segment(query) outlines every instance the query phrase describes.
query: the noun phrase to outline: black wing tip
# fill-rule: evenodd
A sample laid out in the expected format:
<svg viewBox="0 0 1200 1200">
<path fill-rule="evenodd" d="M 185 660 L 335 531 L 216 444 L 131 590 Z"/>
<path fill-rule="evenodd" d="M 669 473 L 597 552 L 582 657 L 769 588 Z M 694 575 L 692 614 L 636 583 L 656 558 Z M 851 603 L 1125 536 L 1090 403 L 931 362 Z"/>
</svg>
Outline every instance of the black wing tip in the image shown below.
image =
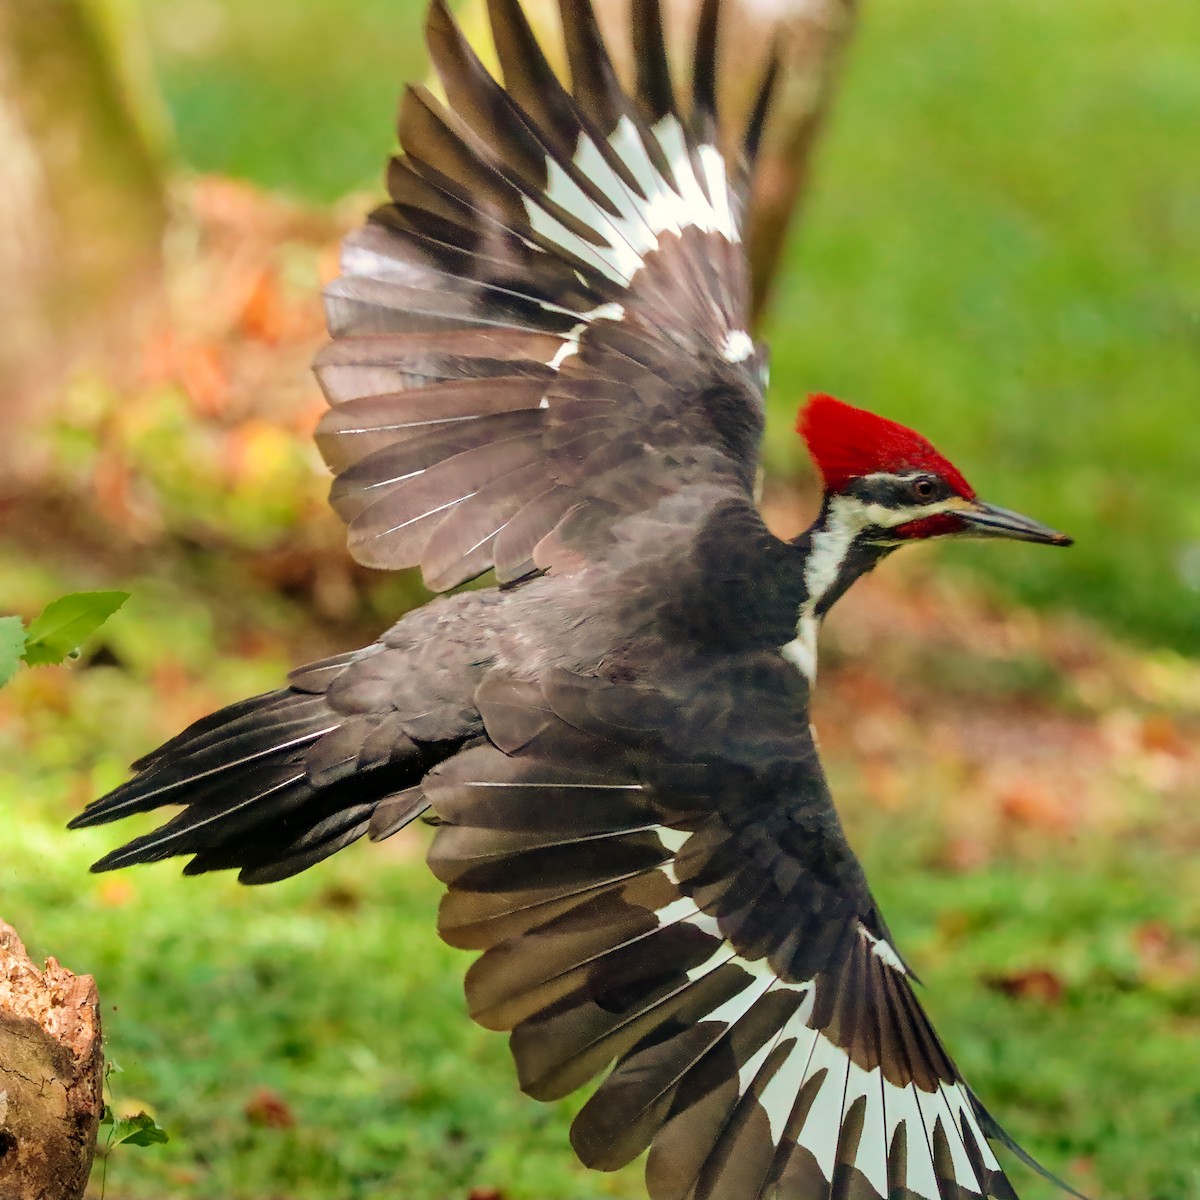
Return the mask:
<svg viewBox="0 0 1200 1200">
<path fill-rule="evenodd" d="M 130 853 L 130 846 L 126 845 L 110 852 L 91 864 L 89 871 L 93 874 L 101 874 L 131 866 L 141 861 L 136 852 Z"/>
<path fill-rule="evenodd" d="M 457 70 L 479 68 L 489 75 L 446 0 L 429 0 L 424 27 L 424 37 L 435 72 L 445 88 L 449 91 L 449 81 Z M 443 56 L 447 52 L 453 56 L 453 63 L 447 62 Z M 405 91 L 416 90 L 420 85 L 408 84 Z"/>
<path fill-rule="evenodd" d="M 127 785 L 95 801 L 67 822 L 66 829 L 72 831 L 99 826 L 119 819 L 126 814 L 124 804 L 128 798 Z"/>
<path fill-rule="evenodd" d="M 1088 1196 L 1074 1188 L 1043 1166 L 1008 1133 L 982 1103 L 974 1092 L 964 1084 L 976 1117 L 985 1135 L 992 1141 L 997 1142 L 1019 1159 L 1024 1165 L 1068 1195 L 1080 1200 L 1092 1200 Z"/>
<path fill-rule="evenodd" d="M 425 26 L 427 37 L 431 30 L 450 27 L 457 30 L 458 26 L 455 18 L 446 0 L 429 0 L 425 20 Z"/>
<path fill-rule="evenodd" d="M 693 60 L 693 109 L 696 114 L 715 123 L 717 119 L 717 92 L 718 30 L 721 8 L 720 0 L 702 0 L 696 28 L 696 36 Z"/>
<path fill-rule="evenodd" d="M 766 126 L 778 89 L 782 71 L 782 50 L 779 36 L 777 32 L 772 39 L 766 63 L 743 138 L 743 151 L 748 162 L 753 164 L 758 156 Z"/>
<path fill-rule="evenodd" d="M 630 18 L 635 75 L 634 97 L 652 124 L 676 111 L 676 97 L 666 48 L 664 25 L 660 0 L 631 0 Z"/>
</svg>

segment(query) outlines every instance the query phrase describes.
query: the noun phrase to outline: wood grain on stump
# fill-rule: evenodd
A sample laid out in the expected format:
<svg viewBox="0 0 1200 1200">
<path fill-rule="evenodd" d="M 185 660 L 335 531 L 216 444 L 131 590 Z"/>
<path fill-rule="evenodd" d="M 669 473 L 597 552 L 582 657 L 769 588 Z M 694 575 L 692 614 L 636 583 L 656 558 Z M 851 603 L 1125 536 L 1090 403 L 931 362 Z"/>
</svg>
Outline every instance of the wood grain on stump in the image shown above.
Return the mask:
<svg viewBox="0 0 1200 1200">
<path fill-rule="evenodd" d="M 0 919 L 0 1200 L 77 1200 L 84 1192 L 92 1164 L 102 1106 L 103 1063 L 97 989 L 91 976 L 75 976 L 50 957 L 42 970 L 31 962 L 16 931 Z"/>
</svg>

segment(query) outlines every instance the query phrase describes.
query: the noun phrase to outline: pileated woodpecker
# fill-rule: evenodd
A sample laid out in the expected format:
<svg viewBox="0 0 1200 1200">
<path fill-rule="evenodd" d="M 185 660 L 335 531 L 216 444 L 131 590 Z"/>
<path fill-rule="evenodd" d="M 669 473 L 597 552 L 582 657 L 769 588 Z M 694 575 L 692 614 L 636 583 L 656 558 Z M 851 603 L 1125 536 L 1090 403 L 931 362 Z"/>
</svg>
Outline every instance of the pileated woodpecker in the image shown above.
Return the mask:
<svg viewBox="0 0 1200 1200">
<path fill-rule="evenodd" d="M 345 242 L 341 276 L 326 292 L 331 339 L 316 368 L 331 407 L 317 432 L 356 559 L 379 568 L 420 567 L 430 587 L 443 591 L 494 568 L 499 586 L 441 598 L 406 616 L 372 645 L 294 671 L 289 686 L 209 715 L 136 764 L 135 778 L 85 809 L 75 828 L 177 803 L 183 811 L 97 862 L 97 871 L 187 854 L 186 875 L 235 867 L 244 883 L 269 883 L 305 869 L 364 835 L 385 839 L 428 810 L 438 825 L 428 862 L 447 887 L 438 929 L 450 944 L 482 951 L 466 979 L 471 1016 L 510 1038 L 523 1090 L 544 1101 L 608 1073 L 573 1124 L 572 1143 L 586 1165 L 614 1170 L 648 1149 L 647 1187 L 654 1200 L 1014 1197 L 988 1138 L 1012 1145 L 966 1085 L 915 998 L 910 975 L 840 827 L 809 727 L 819 622 L 849 585 L 899 546 L 932 538 L 988 536 L 1065 546 L 1068 537 L 979 500 L 961 473 L 916 432 L 823 395 L 810 399 L 798 426 L 826 486 L 817 522 L 791 543 L 766 530 L 753 501 L 764 409 L 765 351 L 749 337 L 744 206 L 776 69 L 769 69 L 739 146 L 721 147 L 714 110 L 717 2 L 704 0 L 695 43 L 690 103 L 680 103 L 668 72 L 658 0 L 633 0 L 636 86 L 619 85 L 588 0 L 560 0 L 571 87 L 557 81 L 516 0 L 490 3 L 503 85 L 482 66 L 442 2 L 432 0 L 427 38 L 447 100 L 416 86 L 406 93 L 387 203 Z"/>
</svg>

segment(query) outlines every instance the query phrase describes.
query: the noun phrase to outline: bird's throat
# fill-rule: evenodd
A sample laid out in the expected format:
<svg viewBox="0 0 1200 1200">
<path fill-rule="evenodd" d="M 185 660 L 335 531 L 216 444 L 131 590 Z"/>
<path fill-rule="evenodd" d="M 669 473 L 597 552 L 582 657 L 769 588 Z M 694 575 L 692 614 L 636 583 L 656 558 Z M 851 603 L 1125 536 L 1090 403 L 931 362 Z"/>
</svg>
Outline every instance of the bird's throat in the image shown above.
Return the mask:
<svg viewBox="0 0 1200 1200">
<path fill-rule="evenodd" d="M 815 683 L 817 672 L 817 637 L 821 618 L 802 610 L 797 623 L 796 637 L 781 648 L 782 655 L 796 667 L 808 682 L 810 687 Z"/>
<path fill-rule="evenodd" d="M 795 638 L 782 647 L 783 655 L 799 669 L 811 686 L 817 675 L 817 642 L 820 626 L 825 614 L 854 581 L 869 571 L 890 551 L 890 547 L 866 540 L 863 535 L 869 524 L 862 505 L 851 497 L 826 495 L 818 520 L 793 543 L 804 555 L 803 573 L 804 593 L 798 612 Z"/>
</svg>

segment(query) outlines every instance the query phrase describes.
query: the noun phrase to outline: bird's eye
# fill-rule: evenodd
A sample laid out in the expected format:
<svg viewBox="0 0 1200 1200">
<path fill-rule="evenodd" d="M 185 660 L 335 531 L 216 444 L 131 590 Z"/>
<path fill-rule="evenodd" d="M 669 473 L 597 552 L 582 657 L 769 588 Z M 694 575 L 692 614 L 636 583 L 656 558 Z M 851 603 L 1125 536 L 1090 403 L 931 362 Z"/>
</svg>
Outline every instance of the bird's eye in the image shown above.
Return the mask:
<svg viewBox="0 0 1200 1200">
<path fill-rule="evenodd" d="M 935 486 L 933 481 L 927 478 L 920 478 L 913 482 L 912 488 L 914 495 L 921 500 L 926 500 L 931 498 L 935 492 Z"/>
</svg>

